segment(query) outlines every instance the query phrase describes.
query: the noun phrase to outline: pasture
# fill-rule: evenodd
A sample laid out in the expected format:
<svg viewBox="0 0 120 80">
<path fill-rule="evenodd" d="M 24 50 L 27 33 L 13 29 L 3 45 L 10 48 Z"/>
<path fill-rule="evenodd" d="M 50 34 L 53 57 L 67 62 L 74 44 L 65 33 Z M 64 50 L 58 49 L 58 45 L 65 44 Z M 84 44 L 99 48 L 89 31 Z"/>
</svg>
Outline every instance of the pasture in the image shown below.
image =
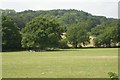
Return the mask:
<svg viewBox="0 0 120 80">
<path fill-rule="evenodd" d="M 2 76 L 4 78 L 108 78 L 108 72 L 113 72 L 118 73 L 118 49 L 116 48 L 103 48 L 97 49 L 97 48 L 95 49 L 68 49 L 57 51 L 39 52 L 30 52 L 26 51 L 12 52 L 3 52 L 2 55 Z"/>
</svg>

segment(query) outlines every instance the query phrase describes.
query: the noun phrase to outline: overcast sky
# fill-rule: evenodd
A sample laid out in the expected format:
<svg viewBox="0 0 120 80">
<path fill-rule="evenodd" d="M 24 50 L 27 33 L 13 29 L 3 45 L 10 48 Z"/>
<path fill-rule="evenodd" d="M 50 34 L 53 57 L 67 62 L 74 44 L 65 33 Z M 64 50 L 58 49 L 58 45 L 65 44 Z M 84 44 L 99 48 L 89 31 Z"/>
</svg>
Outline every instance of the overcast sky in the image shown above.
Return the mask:
<svg viewBox="0 0 120 80">
<path fill-rule="evenodd" d="M 107 17 L 118 18 L 118 1 L 120 0 L 0 0 L 0 8 L 3 9 L 13 9 L 17 11 L 18 12 L 30 9 L 31 10 L 45 10 L 60 9 L 73 9 L 82 10 L 86 12 L 90 13 L 94 15 L 105 16 Z"/>
</svg>

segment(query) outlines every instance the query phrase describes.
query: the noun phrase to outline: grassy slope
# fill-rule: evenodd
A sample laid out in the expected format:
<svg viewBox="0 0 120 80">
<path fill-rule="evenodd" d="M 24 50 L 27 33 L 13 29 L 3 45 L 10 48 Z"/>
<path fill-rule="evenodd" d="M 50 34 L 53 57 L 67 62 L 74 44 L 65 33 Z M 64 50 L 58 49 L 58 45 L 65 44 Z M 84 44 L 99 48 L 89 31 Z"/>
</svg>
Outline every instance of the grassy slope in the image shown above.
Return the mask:
<svg viewBox="0 0 120 80">
<path fill-rule="evenodd" d="M 39 78 L 50 78 L 48 77 L 57 78 L 68 78 L 66 77 L 73 78 L 104 78 L 109 77 L 107 73 L 110 72 L 116 72 L 116 74 L 118 70 L 117 55 L 117 49 L 79 49 L 75 50 L 68 50 L 52 52 L 3 52 L 3 77 L 19 77 Z"/>
</svg>

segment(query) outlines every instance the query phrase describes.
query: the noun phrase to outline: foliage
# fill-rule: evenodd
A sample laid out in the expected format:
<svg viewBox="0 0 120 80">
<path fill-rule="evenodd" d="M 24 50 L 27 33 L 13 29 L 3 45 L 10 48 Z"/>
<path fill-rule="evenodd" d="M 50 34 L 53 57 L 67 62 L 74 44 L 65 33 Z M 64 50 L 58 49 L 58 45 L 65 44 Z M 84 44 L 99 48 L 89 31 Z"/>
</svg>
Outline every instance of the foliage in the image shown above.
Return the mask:
<svg viewBox="0 0 120 80">
<path fill-rule="evenodd" d="M 112 72 L 109 72 L 108 75 L 110 76 L 111 80 L 119 80 L 119 78 L 117 74 Z"/>
<path fill-rule="evenodd" d="M 104 24 L 99 25 L 93 29 L 92 30 L 92 35 L 96 36 L 95 40 L 94 44 L 95 42 L 95 46 L 101 47 L 100 46 L 104 47 L 108 47 L 115 46 L 111 44 L 114 43 L 114 44 L 118 43 L 118 25 L 116 20 L 112 20 L 112 21 L 109 20 L 103 23 Z"/>
<path fill-rule="evenodd" d="M 26 25 L 27 27 L 28 23 L 30 27 L 31 26 L 30 21 L 32 24 L 32 20 L 37 17 L 41 16 L 42 17 L 49 17 L 52 21 L 53 17 L 59 24 L 58 26 L 61 26 L 63 30 L 59 30 L 67 34 L 68 39 L 66 40 L 60 40 L 60 39 L 56 37 L 56 41 L 58 40 L 58 42 L 62 44 L 58 46 L 61 47 L 67 47 L 66 43 L 70 43 L 74 46 L 72 47 L 77 47 L 77 45 L 80 45 L 81 47 L 81 44 L 85 45 L 89 42 L 88 37 L 88 36 L 93 36 L 97 37 L 94 40 L 94 45 L 97 47 L 109 47 L 120 46 L 120 38 L 119 31 L 120 25 L 118 21 L 120 21 L 120 20 L 115 19 L 111 18 L 107 18 L 103 16 L 94 16 L 89 13 L 82 11 L 73 9 L 65 10 L 66 9 L 48 10 L 44 11 L 44 10 L 35 11 L 31 10 L 26 10 L 21 12 L 17 12 L 14 10 L 7 9 L 5 10 L 0 9 L 0 13 L 1 12 L 3 16 L 10 16 L 14 22 L 16 26 L 20 28 L 20 32 L 23 28 L 24 30 Z M 23 37 L 22 40 L 23 47 L 25 47 L 30 46 L 28 47 L 35 47 L 30 45 L 32 45 L 39 41 L 39 39 L 37 36 L 39 36 L 40 35 L 42 37 L 40 34 L 46 35 L 49 34 L 49 36 L 50 37 L 55 39 L 53 36 L 56 36 L 56 34 L 50 34 L 49 33 L 49 29 L 47 34 L 44 33 L 44 29 L 43 31 L 41 30 L 38 31 L 38 35 L 35 31 L 36 29 L 33 31 L 31 27 L 31 30 L 32 31 L 36 33 L 36 36 L 32 36 L 32 32 L 30 32 L 31 34 L 27 34 L 27 31 L 26 34 L 26 38 L 22 36 Z M 48 45 L 49 47 L 53 47 L 53 45 L 54 40 L 51 39 L 52 41 L 47 40 L 52 45 Z M 49 39 L 48 36 L 41 39 L 40 40 L 40 42 L 42 42 L 46 39 Z M 37 24 L 39 27 L 39 21 L 38 19 L 38 24 L 33 22 L 34 26 Z M 70 35 L 73 33 L 75 33 L 74 35 L 72 38 L 70 38 Z M 29 44 L 25 44 L 25 45 L 23 43 L 28 43 L 23 41 L 30 41 Z M 87 36 L 82 37 L 80 34 L 85 35 Z M 45 42 L 43 46 L 48 43 L 48 42 Z M 56 44 L 57 45 L 59 44 L 56 42 L 55 43 L 54 48 Z M 36 44 L 38 48 L 39 46 L 40 48 L 39 44 Z M 80 26 L 82 27 L 80 28 L 76 28 Z M 21 36 L 20 36 L 18 35 L 20 39 L 21 37 Z M 15 30 L 18 31 L 19 34 L 19 30 Z M 75 34 L 77 34 L 79 35 L 76 35 Z M 29 29 L 28 31 L 30 31 Z M 74 28 L 71 28 L 72 27 Z M 89 35 L 88 34 L 89 32 Z M 34 39 L 35 38 L 37 39 Z M 76 39 L 73 39 L 74 38 Z M 37 42 L 34 42 L 35 41 Z"/>
<path fill-rule="evenodd" d="M 59 48 L 64 49 L 68 48 L 68 43 L 67 39 L 61 39 L 60 41 Z"/>
<path fill-rule="evenodd" d="M 84 22 L 88 24 L 89 25 L 87 29 L 89 31 L 97 25 L 102 23 L 107 20 L 105 19 L 107 18 L 100 16 L 93 16 L 90 14 L 86 12 L 73 9 L 65 10 L 65 9 L 49 10 L 46 11 L 42 10 L 36 11 L 28 10 L 24 10 L 26 11 L 16 13 L 14 10 L 12 10 L 6 9 L 8 10 L 2 10 L 3 15 L 9 15 L 13 17 L 14 17 L 15 21 L 17 24 L 17 25 L 20 29 L 24 28 L 26 24 L 34 18 L 39 16 L 54 17 L 54 18 L 57 17 L 61 20 L 59 21 L 61 26 L 63 26 L 66 32 L 66 28 L 72 25 L 72 24 L 81 23 L 79 22 Z"/>
<path fill-rule="evenodd" d="M 117 39 L 119 43 L 119 47 L 120 45 L 120 18 L 118 21 L 118 29 L 117 27 L 118 33 L 118 39 Z"/>
<path fill-rule="evenodd" d="M 17 49 L 21 47 L 21 35 L 19 29 L 15 23 L 12 17 L 8 16 L 2 16 L 2 44 L 3 50 L 10 49 Z"/>
<path fill-rule="evenodd" d="M 87 33 L 86 28 L 85 30 L 86 25 L 84 24 L 79 24 L 75 25 L 72 25 L 72 26 L 68 28 L 67 33 L 67 37 L 68 41 L 72 44 L 74 48 L 77 48 L 78 44 L 80 45 L 82 43 L 84 45 L 86 45 L 89 41 L 89 35 Z"/>
<path fill-rule="evenodd" d="M 36 18 L 35 18 L 26 25 L 26 26 L 22 31 L 22 47 L 26 48 L 39 49 L 53 48 L 58 46 L 59 45 L 59 41 L 61 38 L 62 29 L 57 22 L 53 19 L 46 17 L 38 17 Z"/>
</svg>

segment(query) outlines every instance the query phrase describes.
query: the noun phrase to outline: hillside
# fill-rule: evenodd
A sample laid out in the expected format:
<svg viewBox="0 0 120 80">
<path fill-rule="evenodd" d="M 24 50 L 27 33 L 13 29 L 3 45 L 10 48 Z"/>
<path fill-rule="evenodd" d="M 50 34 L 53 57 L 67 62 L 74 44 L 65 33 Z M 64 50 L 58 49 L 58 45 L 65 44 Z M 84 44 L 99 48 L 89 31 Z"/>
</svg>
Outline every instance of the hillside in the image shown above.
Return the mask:
<svg viewBox="0 0 120 80">
<path fill-rule="evenodd" d="M 71 9 L 69 10 L 63 10 L 65 9 L 61 10 L 62 9 L 54 10 L 46 10 L 48 11 L 40 10 L 38 11 L 28 10 L 21 12 L 16 12 L 15 10 L 11 10 L 7 9 L 8 10 L 0 10 L 2 11 L 2 15 L 5 16 L 10 16 L 14 17 L 15 20 L 18 26 L 18 27 L 22 29 L 26 24 L 27 23 L 30 21 L 34 18 L 38 16 L 47 16 L 52 18 L 56 18 L 60 21 L 59 22 L 65 29 L 73 24 L 79 23 L 83 23 L 83 22 L 88 24 L 90 26 L 86 29 L 89 31 L 97 25 L 101 24 L 102 23 L 107 20 L 107 18 L 103 16 L 94 16 L 91 14 L 83 11 Z"/>
<path fill-rule="evenodd" d="M 19 45 L 18 49 L 19 48 L 20 48 L 25 44 L 29 45 L 28 44 L 27 41 L 25 41 L 23 45 L 22 40 L 31 40 L 31 39 L 27 39 L 31 37 L 33 40 L 32 40 L 34 44 L 38 44 L 34 40 L 37 40 L 39 44 L 40 42 L 40 40 L 44 38 L 40 37 L 41 36 L 44 34 L 47 37 L 49 37 L 54 34 L 54 36 L 54 39 L 52 36 L 50 39 L 48 38 L 45 39 L 48 43 L 45 43 L 45 44 L 49 45 L 47 44 L 51 42 L 53 41 L 52 45 L 53 43 L 54 45 L 54 40 L 57 40 L 58 44 L 57 47 L 64 48 L 66 47 L 67 49 L 67 45 L 66 44 L 74 45 L 75 46 L 71 46 L 75 48 L 82 46 L 87 47 L 115 47 L 120 45 L 120 41 L 118 37 L 120 36 L 118 33 L 118 20 L 113 18 L 107 18 L 104 16 L 95 16 L 89 13 L 83 11 L 72 9 L 67 10 L 63 9 L 51 10 L 37 10 L 39 11 L 28 10 L 20 12 L 16 12 L 15 10 L 10 10 L 8 9 L 4 10 L 0 9 L 0 10 L 2 14 L 2 23 L 3 28 L 2 30 L 4 34 L 2 37 L 3 37 L 3 43 L 1 44 L 5 45 L 5 47 L 11 48 L 11 44 L 13 45 L 14 43 L 14 48 Z M 61 34 L 66 33 L 66 39 L 61 38 L 58 35 L 63 35 Z M 26 33 L 27 34 L 30 36 L 28 36 L 26 38 Z M 34 36 L 36 36 L 36 39 L 34 39 Z M 38 38 L 42 38 L 40 39 L 38 41 Z M 42 30 L 43 32 L 42 34 L 41 32 Z M 31 41 L 29 41 L 30 43 L 31 45 Z M 33 33 L 30 32 L 34 31 L 33 32 Z M 56 36 L 58 36 L 59 37 L 55 37 Z M 25 36 L 22 35 L 24 34 Z M 33 34 L 31 35 L 28 34 Z M 8 41 L 11 40 L 13 41 Z M 52 40 L 50 41 L 47 40 Z M 51 22 L 52 20 L 52 24 Z M 34 29 L 35 27 L 35 31 Z M 38 33 L 37 31 L 38 29 Z M 49 31 L 49 35 L 48 33 Z"/>
</svg>

